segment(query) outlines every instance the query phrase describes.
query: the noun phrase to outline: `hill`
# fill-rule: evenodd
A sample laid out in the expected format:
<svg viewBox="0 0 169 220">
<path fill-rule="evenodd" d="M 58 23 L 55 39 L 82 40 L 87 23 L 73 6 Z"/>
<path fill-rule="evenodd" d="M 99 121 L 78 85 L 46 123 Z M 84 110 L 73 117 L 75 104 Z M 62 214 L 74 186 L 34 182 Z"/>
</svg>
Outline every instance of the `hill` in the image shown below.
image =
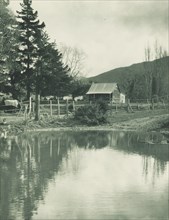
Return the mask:
<svg viewBox="0 0 169 220">
<path fill-rule="evenodd" d="M 121 90 L 127 94 L 130 98 L 149 98 L 153 95 L 163 96 L 168 95 L 169 81 L 169 56 L 162 58 L 148 62 L 137 63 L 127 67 L 122 67 L 111 70 L 98 75 L 87 79 L 91 82 L 117 82 Z"/>
</svg>

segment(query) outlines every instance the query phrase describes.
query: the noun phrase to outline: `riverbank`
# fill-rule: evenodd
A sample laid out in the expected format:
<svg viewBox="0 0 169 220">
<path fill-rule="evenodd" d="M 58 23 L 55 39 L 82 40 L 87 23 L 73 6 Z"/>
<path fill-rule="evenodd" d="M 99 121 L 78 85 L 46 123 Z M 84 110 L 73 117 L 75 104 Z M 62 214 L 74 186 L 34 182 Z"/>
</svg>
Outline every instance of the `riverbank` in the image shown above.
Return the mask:
<svg viewBox="0 0 169 220">
<path fill-rule="evenodd" d="M 0 116 L 1 128 L 0 132 L 6 131 L 8 135 L 16 135 L 23 132 L 31 131 L 35 131 L 46 130 L 46 131 L 53 130 L 106 130 L 113 130 L 136 131 L 152 131 L 157 130 L 161 132 L 169 133 L 169 111 L 165 109 L 161 110 L 149 111 L 143 111 L 132 113 L 125 113 L 127 112 L 119 113 L 113 113 L 109 118 L 109 123 L 103 125 L 95 126 L 90 126 L 82 125 L 75 121 L 72 116 L 59 118 L 57 117 L 44 117 L 37 121 L 32 120 L 34 119 L 29 119 L 25 120 L 24 118 L 20 117 L 16 117 L 10 116 L 4 117 Z M 3 125 L 2 122 L 4 118 L 6 118 L 6 124 Z"/>
</svg>

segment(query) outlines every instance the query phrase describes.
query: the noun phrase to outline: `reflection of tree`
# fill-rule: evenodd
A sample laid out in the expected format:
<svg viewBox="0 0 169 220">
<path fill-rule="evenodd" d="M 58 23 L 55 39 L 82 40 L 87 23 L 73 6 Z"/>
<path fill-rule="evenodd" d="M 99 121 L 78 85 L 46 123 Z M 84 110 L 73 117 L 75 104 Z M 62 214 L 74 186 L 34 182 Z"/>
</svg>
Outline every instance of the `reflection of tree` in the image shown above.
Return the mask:
<svg viewBox="0 0 169 220">
<path fill-rule="evenodd" d="M 145 177 L 146 182 L 148 178 L 148 176 L 152 176 L 150 177 L 153 184 L 154 186 L 156 179 L 160 177 L 160 175 L 163 175 L 165 171 L 166 167 L 166 163 L 165 161 L 161 161 L 150 157 L 148 156 L 144 156 L 143 159 L 143 173 Z M 153 172 L 150 172 L 151 171 Z"/>
<path fill-rule="evenodd" d="M 158 143 L 162 137 L 155 134 L 143 134 L 119 132 L 93 131 L 86 132 L 67 132 L 59 133 L 55 132 L 45 133 L 34 133 L 7 140 L 1 140 L 0 155 L 0 207 L 1 219 L 30 219 L 38 206 L 38 201 L 43 199 L 49 183 L 54 177 L 58 171 L 61 172 L 60 167 L 64 168 L 63 172 L 69 168 L 71 172 L 77 173 L 80 168 L 80 161 L 84 153 L 85 149 L 93 149 L 107 147 L 130 154 L 131 153 L 135 153 L 143 156 L 143 169 L 145 174 L 148 174 L 149 170 L 153 168 L 153 175 L 157 176 L 164 172 L 166 168 L 166 163 L 168 160 L 168 146 L 156 144 L 153 145 L 145 143 L 145 140 L 150 139 Z M 154 159 L 154 165 L 149 161 L 152 156 Z"/>
<path fill-rule="evenodd" d="M 109 142 L 109 141 L 108 137 L 107 132 L 101 131 L 103 132 L 95 131 L 91 131 L 93 132 L 87 131 L 82 131 L 84 132 L 70 133 L 74 141 L 78 146 L 79 147 L 92 148 L 102 148 L 108 146 Z"/>
<path fill-rule="evenodd" d="M 3 148 L 0 148 L 0 156 L 3 166 L 0 166 L 0 175 L 1 179 L 0 184 L 0 207 L 1 219 L 31 219 L 33 212 L 37 209 L 38 201 L 43 198 L 45 192 L 49 181 L 59 169 L 59 164 L 62 158 L 67 150 L 67 146 L 64 144 L 67 143 L 66 138 L 63 138 L 63 142 L 58 140 L 61 138 L 58 136 L 54 138 L 46 136 L 38 135 L 39 136 L 33 135 L 29 136 L 23 136 L 17 140 L 12 140 L 9 147 L 6 141 L 3 144 Z M 58 144 L 60 141 L 60 150 L 58 150 L 59 145 Z M 19 212 L 20 213 L 24 216 L 20 216 Z"/>
<path fill-rule="evenodd" d="M 114 137 L 112 138 L 117 140 L 116 141 L 115 145 L 110 144 L 113 148 L 117 148 L 126 152 L 130 152 L 139 154 L 145 156 L 151 156 L 160 161 L 161 161 L 165 162 L 169 160 L 168 156 L 169 150 L 169 146 L 166 144 L 161 144 L 161 142 L 163 139 L 163 135 L 156 133 L 143 133 L 129 132 L 125 132 L 123 137 L 120 137 L 120 133 L 119 132 L 115 132 L 111 135 Z"/>
<path fill-rule="evenodd" d="M 161 144 L 161 142 L 164 138 L 162 134 L 156 133 L 145 133 L 127 132 L 123 132 L 123 136 L 121 132 L 115 132 L 110 134 L 109 134 L 111 138 L 110 139 L 110 146 L 119 150 L 122 150 L 123 152 L 132 153 L 138 154 L 143 156 L 143 172 L 146 178 L 151 170 L 153 170 L 153 174 L 152 179 L 153 183 L 155 182 L 155 178 L 162 174 L 163 174 L 166 169 L 167 163 L 168 160 L 169 162 L 168 154 L 169 156 L 169 146 L 166 144 Z M 153 157 L 153 164 L 152 166 L 151 157 Z"/>
<path fill-rule="evenodd" d="M 81 153 L 81 149 L 76 146 L 72 146 L 72 148 L 68 150 L 67 155 L 63 158 L 62 163 L 60 167 L 60 172 L 64 174 L 66 172 L 71 173 L 71 172 L 75 174 L 77 174 L 77 173 L 80 169 L 80 163 L 82 154 Z"/>
</svg>

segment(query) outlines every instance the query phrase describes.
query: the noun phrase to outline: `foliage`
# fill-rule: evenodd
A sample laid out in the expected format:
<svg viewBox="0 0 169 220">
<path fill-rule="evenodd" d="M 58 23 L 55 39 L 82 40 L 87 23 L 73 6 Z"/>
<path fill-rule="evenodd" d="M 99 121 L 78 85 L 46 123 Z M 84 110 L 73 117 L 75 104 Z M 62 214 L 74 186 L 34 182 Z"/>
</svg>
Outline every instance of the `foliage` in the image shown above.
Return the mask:
<svg viewBox="0 0 169 220">
<path fill-rule="evenodd" d="M 47 34 L 44 30 L 45 23 L 39 23 L 37 11 L 34 12 L 31 5 L 32 1 L 25 0 L 23 4 L 21 4 L 22 8 L 22 12 L 18 12 L 18 16 L 21 20 L 19 23 L 20 31 L 21 35 L 20 40 L 20 48 L 19 52 L 23 70 L 23 86 L 25 86 L 27 91 L 27 100 L 29 97 L 31 92 L 35 92 L 44 96 L 54 95 L 57 96 L 61 96 L 65 95 L 70 92 L 70 82 L 72 79 L 69 75 L 68 77 L 69 68 L 62 63 L 62 55 L 57 49 L 55 43 L 50 43 L 49 40 L 50 40 Z"/>
<path fill-rule="evenodd" d="M 31 7 L 32 1 L 28 0 L 24 0 L 22 4 L 20 4 L 21 6 L 21 12 L 17 11 L 19 20 L 18 23 L 20 36 L 19 39 L 20 43 L 19 52 L 19 57 L 22 67 L 22 86 L 26 87 L 27 95 L 27 100 L 30 96 L 30 94 L 36 84 L 37 69 L 36 66 L 40 56 L 40 45 L 41 45 L 43 29 L 45 26 L 44 22 L 40 24 L 39 20 L 38 19 L 38 12 L 33 10 L 32 5 Z"/>
<path fill-rule="evenodd" d="M 17 23 L 14 15 L 7 7 L 7 3 L 1 0 L 0 1 L 0 52 L 0 91 L 3 92 L 9 93 L 10 92 L 12 94 L 13 98 L 16 98 L 19 92 L 19 88 L 18 84 L 19 78 L 18 79 L 19 73 L 19 68 L 20 70 L 19 64 L 17 61 L 17 56 L 18 56 L 17 52 L 18 42 L 18 36 Z"/>
<path fill-rule="evenodd" d="M 43 96 L 48 96 L 52 95 L 60 97 L 66 95 L 70 93 L 70 82 L 72 81 L 72 77 L 68 75 L 69 68 L 68 67 L 63 65 L 62 60 L 62 54 L 57 50 L 56 45 L 55 43 L 49 43 L 47 37 L 48 39 L 46 32 L 43 36 L 43 42 L 44 42 L 41 47 L 41 54 L 40 70 L 40 74 L 38 77 L 38 81 L 40 93 Z"/>
<path fill-rule="evenodd" d="M 81 80 L 74 80 L 73 82 L 72 80 L 71 87 L 72 88 L 71 91 L 72 97 L 74 98 L 78 96 L 84 96 L 88 90 L 91 84 L 87 82 L 85 82 Z"/>
<path fill-rule="evenodd" d="M 78 121 L 83 124 L 90 125 L 98 125 L 103 124 L 108 122 L 108 103 L 101 101 L 99 101 L 90 105 L 81 107 L 76 110 L 74 118 Z"/>
<path fill-rule="evenodd" d="M 23 0 L 23 3 L 21 5 L 21 12 L 17 12 L 19 20 L 18 22 L 19 26 L 20 37 L 19 38 L 20 42 L 19 53 L 19 58 L 21 62 L 22 68 L 22 80 L 21 87 L 25 89 L 27 93 L 26 97 L 28 100 L 32 93 L 36 93 L 35 104 L 35 119 L 39 121 L 39 106 L 38 97 L 40 94 L 44 96 L 50 95 L 61 96 L 67 93 L 68 87 L 70 83 L 71 78 L 67 75 L 68 67 L 63 65 L 61 60 L 62 56 L 56 48 L 55 43 L 50 43 L 49 38 L 47 34 L 44 30 L 45 24 L 40 22 L 38 19 L 38 12 L 33 10 L 31 0 Z"/>
</svg>

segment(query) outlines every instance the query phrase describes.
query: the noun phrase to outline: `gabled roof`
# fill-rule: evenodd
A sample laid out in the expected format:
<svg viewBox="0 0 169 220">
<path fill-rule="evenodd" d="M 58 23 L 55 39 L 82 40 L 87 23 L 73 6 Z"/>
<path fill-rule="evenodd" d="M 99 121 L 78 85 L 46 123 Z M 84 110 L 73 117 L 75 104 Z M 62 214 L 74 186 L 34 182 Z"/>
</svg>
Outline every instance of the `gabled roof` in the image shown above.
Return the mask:
<svg viewBox="0 0 169 220">
<path fill-rule="evenodd" d="M 117 83 L 92 83 L 92 84 L 89 90 L 86 94 L 110 94 L 114 92 L 115 90 L 119 90 L 118 89 Z"/>
</svg>

